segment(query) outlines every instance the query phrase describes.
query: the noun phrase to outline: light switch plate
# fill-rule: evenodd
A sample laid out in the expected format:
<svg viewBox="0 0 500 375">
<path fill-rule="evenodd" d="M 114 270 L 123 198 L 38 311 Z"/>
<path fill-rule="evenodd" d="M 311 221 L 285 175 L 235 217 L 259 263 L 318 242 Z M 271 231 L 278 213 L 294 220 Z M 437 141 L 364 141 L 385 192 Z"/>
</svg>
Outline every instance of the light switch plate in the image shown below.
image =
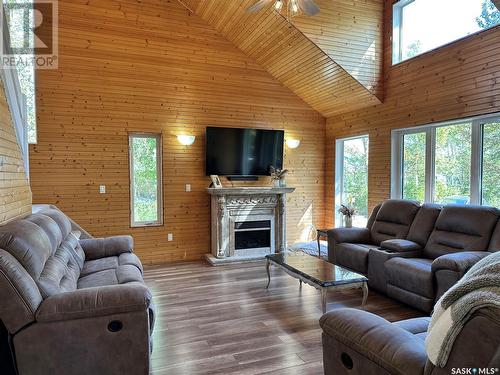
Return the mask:
<svg viewBox="0 0 500 375">
<path fill-rule="evenodd" d="M 191 192 L 191 184 L 186 184 L 185 187 L 185 191 L 187 192 Z"/>
<path fill-rule="evenodd" d="M 106 186 L 104 185 L 100 185 L 99 189 L 99 193 L 101 194 L 105 194 L 106 192 Z"/>
<path fill-rule="evenodd" d="M 168 240 L 169 242 L 173 241 L 173 234 L 172 233 L 168 233 Z"/>
</svg>

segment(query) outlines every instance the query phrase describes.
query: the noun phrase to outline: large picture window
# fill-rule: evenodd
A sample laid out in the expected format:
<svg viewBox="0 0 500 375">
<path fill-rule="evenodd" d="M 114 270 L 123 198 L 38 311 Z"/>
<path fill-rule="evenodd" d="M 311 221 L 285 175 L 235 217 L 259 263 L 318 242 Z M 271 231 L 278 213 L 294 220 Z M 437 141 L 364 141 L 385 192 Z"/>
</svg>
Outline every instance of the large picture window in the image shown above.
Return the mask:
<svg viewBox="0 0 500 375">
<path fill-rule="evenodd" d="M 335 180 L 336 191 L 335 199 L 336 215 L 335 219 L 336 226 L 342 225 L 342 217 L 338 212 L 341 204 L 353 206 L 358 211 L 353 220 L 353 225 L 361 227 L 366 226 L 368 218 L 368 155 L 369 139 L 367 135 L 356 137 L 336 140 L 336 167 Z"/>
<path fill-rule="evenodd" d="M 162 159 L 161 134 L 138 134 L 134 133 L 129 135 L 130 175 L 131 220 L 131 227 L 157 225 L 161 225 L 163 221 L 162 192 Z"/>
<path fill-rule="evenodd" d="M 488 116 L 448 123 L 444 123 L 393 131 L 392 184 L 391 182 L 392 197 L 445 204 L 480 204 L 500 207 L 500 146 L 500 116 Z"/>
<path fill-rule="evenodd" d="M 400 0 L 393 5 L 393 64 L 398 63 L 479 31 L 487 29 L 500 24 L 500 13 L 493 0 Z"/>
</svg>

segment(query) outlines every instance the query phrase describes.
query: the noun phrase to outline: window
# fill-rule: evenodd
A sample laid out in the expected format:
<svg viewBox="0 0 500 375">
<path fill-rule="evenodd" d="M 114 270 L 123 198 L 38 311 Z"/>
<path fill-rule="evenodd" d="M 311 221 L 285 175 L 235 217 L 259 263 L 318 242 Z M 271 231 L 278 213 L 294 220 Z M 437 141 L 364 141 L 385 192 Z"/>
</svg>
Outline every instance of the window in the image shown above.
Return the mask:
<svg viewBox="0 0 500 375">
<path fill-rule="evenodd" d="M 154 225 L 161 225 L 163 221 L 162 192 L 162 159 L 161 134 L 129 134 L 130 173 L 131 220 L 131 227 Z"/>
<path fill-rule="evenodd" d="M 402 197 L 405 199 L 424 201 L 425 197 L 425 164 L 426 142 L 426 132 L 403 134 L 402 175 Z"/>
<path fill-rule="evenodd" d="M 500 116 L 489 116 L 453 122 L 393 131 L 392 152 L 392 197 L 445 204 L 482 204 L 500 207 L 500 142 Z"/>
<path fill-rule="evenodd" d="M 393 65 L 479 31 L 487 29 L 500 24 L 500 12 L 491 0 L 400 0 L 393 5 Z"/>
<path fill-rule="evenodd" d="M 353 220 L 353 226 L 366 226 L 368 218 L 368 157 L 369 137 L 366 135 L 353 138 L 342 139 L 336 140 L 336 195 L 335 199 L 336 207 L 336 222 L 338 227 L 342 222 L 342 215 L 337 212 L 341 204 L 353 206 L 358 211 Z"/>
<path fill-rule="evenodd" d="M 16 69 L 18 76 L 20 88 L 26 99 L 25 115 L 27 126 L 27 137 L 28 143 L 37 143 L 36 118 L 35 74 L 35 70 L 33 64 L 24 63 L 25 58 L 35 56 L 25 54 L 23 59 L 17 59 Z M 33 48 L 35 44 L 33 32 L 30 35 L 28 47 L 23 44 L 27 41 L 24 38 L 23 22 L 27 22 L 34 26 L 34 13 L 32 9 L 26 14 L 17 7 L 11 5 L 18 3 L 25 3 L 32 4 L 33 0 L 3 0 L 6 17 L 9 29 L 10 42 L 13 47 L 20 48 L 24 47 Z"/>
<path fill-rule="evenodd" d="M 481 200 L 483 205 L 491 205 L 496 207 L 500 207 L 500 123 L 500 119 L 499 121 L 488 123 L 483 125 L 483 137 L 482 141 L 483 145 L 482 164 L 482 193 Z"/>
</svg>

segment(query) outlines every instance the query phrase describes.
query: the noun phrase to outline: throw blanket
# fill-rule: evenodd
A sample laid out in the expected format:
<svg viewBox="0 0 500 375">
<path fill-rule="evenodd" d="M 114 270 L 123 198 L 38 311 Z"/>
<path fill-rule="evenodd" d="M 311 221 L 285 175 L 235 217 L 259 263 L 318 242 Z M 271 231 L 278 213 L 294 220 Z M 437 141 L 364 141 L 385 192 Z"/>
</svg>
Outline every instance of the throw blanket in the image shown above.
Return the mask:
<svg viewBox="0 0 500 375">
<path fill-rule="evenodd" d="M 425 344 L 427 354 L 431 362 L 438 367 L 445 367 L 454 342 L 464 325 L 475 311 L 484 307 L 500 307 L 500 252 L 496 252 L 482 259 L 471 268 L 458 283 L 448 290 L 437 302 L 431 320 Z"/>
</svg>

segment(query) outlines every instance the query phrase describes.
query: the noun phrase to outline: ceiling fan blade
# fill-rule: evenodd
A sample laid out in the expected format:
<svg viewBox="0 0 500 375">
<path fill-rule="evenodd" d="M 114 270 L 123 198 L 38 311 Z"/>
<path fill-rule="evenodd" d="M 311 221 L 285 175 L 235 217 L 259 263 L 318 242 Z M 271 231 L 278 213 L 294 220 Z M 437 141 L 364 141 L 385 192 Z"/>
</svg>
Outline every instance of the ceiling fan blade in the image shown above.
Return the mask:
<svg viewBox="0 0 500 375">
<path fill-rule="evenodd" d="M 313 0 L 298 0 L 298 5 L 299 7 L 302 11 L 303 12 L 309 16 L 313 16 L 320 12 L 320 9 Z"/>
<path fill-rule="evenodd" d="M 254 13 L 259 11 L 265 7 L 265 6 L 269 4 L 274 0 L 259 0 L 253 5 L 246 9 L 246 12 L 249 13 Z"/>
</svg>

